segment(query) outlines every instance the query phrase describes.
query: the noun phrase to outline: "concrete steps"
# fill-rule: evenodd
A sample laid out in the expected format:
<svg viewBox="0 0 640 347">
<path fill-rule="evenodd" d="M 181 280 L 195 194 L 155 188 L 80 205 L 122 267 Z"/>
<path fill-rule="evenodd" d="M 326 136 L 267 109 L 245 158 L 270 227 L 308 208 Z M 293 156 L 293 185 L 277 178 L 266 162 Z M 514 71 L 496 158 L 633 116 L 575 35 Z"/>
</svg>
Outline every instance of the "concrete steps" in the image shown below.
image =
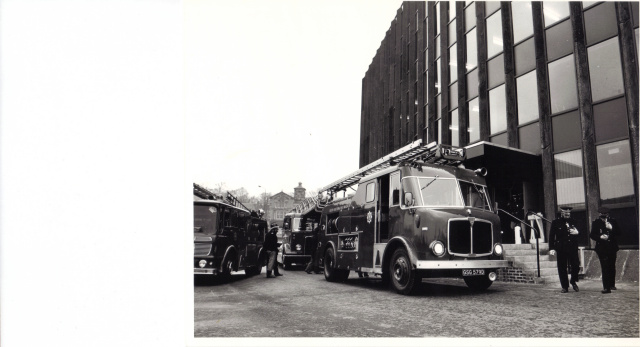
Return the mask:
<svg viewBox="0 0 640 347">
<path fill-rule="evenodd" d="M 508 261 L 510 266 L 504 272 L 502 276 L 499 276 L 499 280 L 510 282 L 531 283 L 539 284 L 552 283 L 559 283 L 555 258 L 549 255 L 549 247 L 547 243 L 539 243 L 539 253 L 540 277 L 538 277 L 538 257 L 536 253 L 536 244 L 504 244 L 504 259 Z"/>
</svg>

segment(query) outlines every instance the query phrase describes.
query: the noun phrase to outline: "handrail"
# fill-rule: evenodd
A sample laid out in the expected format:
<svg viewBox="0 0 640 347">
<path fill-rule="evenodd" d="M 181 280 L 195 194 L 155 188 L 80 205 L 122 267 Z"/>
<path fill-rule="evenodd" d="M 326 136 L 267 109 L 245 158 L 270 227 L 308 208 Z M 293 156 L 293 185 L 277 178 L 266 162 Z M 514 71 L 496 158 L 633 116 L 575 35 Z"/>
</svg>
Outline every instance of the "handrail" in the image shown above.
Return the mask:
<svg viewBox="0 0 640 347">
<path fill-rule="evenodd" d="M 527 226 L 529 226 L 535 232 L 536 240 L 536 249 L 537 263 L 537 267 L 538 277 L 542 277 L 540 275 L 540 261 L 539 240 L 539 233 L 537 229 L 532 225 L 520 219 L 506 211 L 499 208 L 498 207 L 497 211 L 502 212 L 506 214 L 512 218 Z"/>
</svg>

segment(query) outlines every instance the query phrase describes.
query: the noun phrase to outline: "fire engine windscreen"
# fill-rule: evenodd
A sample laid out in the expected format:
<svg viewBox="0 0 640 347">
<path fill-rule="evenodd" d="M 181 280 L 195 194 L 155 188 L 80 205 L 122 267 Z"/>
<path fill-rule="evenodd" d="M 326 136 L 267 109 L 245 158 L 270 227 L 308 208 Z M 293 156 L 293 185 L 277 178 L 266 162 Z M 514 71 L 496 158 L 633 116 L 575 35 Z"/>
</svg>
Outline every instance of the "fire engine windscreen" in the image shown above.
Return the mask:
<svg viewBox="0 0 640 347">
<path fill-rule="evenodd" d="M 465 206 L 477 208 L 490 211 L 491 207 L 486 189 L 484 186 L 464 181 L 459 181 L 465 203 Z"/>
<path fill-rule="evenodd" d="M 194 232 L 209 234 L 217 234 L 218 209 L 214 206 L 194 206 Z"/>
<path fill-rule="evenodd" d="M 460 196 L 457 183 L 455 179 L 434 177 L 420 177 L 418 182 L 421 192 L 422 202 L 416 200 L 416 205 L 442 207 L 462 207 L 463 203 Z"/>
</svg>

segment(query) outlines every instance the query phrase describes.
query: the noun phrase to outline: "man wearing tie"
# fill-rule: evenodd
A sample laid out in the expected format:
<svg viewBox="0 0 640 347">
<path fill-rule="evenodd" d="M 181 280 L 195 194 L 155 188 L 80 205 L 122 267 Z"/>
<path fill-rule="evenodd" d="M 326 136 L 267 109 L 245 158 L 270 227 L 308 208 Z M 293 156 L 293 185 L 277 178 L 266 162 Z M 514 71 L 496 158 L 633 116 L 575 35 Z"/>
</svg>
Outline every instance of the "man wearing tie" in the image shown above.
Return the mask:
<svg viewBox="0 0 640 347">
<path fill-rule="evenodd" d="M 571 207 L 561 207 L 561 216 L 552 222 L 550 230 L 549 239 L 550 255 L 557 255 L 557 265 L 558 273 L 562 288 L 561 293 L 568 293 L 569 282 L 575 291 L 578 292 L 579 288 L 576 283 L 578 281 L 579 269 L 578 238 L 579 232 L 576 227 L 576 221 L 570 217 Z M 567 267 L 570 266 L 571 272 L 571 280 L 569 281 Z"/>
<path fill-rule="evenodd" d="M 593 221 L 591 229 L 590 238 L 596 242 L 595 251 L 598 256 L 602 270 L 603 294 L 611 293 L 611 290 L 616 290 L 615 283 L 615 277 L 616 273 L 615 266 L 617 256 L 617 252 L 619 248 L 617 239 L 620 235 L 620 229 L 616 221 L 609 217 L 609 208 L 602 207 L 598 210 L 599 214 L 599 218 Z"/>
</svg>

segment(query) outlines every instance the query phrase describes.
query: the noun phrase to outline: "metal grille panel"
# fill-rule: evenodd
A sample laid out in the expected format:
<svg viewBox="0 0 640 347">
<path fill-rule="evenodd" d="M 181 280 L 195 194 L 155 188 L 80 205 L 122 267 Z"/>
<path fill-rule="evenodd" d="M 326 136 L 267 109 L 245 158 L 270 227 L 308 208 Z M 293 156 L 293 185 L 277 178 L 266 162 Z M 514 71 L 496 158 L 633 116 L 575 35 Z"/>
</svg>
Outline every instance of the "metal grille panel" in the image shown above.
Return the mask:
<svg viewBox="0 0 640 347">
<path fill-rule="evenodd" d="M 492 226 L 489 222 L 475 220 L 473 224 L 467 219 L 462 220 L 453 220 L 449 222 L 449 252 L 458 255 L 486 255 L 492 253 Z"/>
<path fill-rule="evenodd" d="M 212 248 L 212 244 L 208 243 L 195 243 L 194 246 L 194 256 L 209 256 Z"/>
</svg>

